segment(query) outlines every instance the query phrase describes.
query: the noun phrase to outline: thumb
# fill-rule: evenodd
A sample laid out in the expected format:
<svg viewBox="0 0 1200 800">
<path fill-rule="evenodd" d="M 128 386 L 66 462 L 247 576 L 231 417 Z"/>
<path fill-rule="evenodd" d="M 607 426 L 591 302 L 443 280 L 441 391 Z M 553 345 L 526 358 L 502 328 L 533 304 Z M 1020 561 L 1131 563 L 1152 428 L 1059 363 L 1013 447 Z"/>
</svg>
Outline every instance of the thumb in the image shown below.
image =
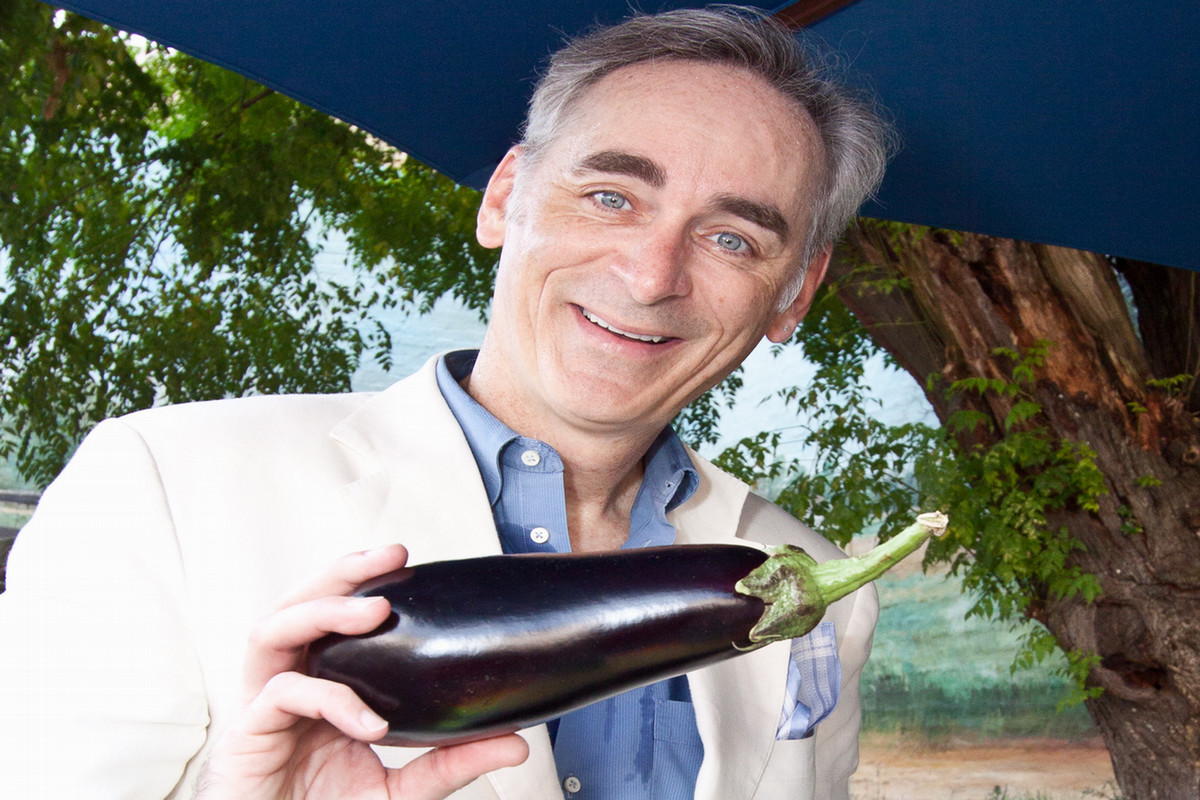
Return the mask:
<svg viewBox="0 0 1200 800">
<path fill-rule="evenodd" d="M 422 755 L 399 770 L 393 776 L 399 784 L 397 794 L 407 800 L 441 800 L 486 773 L 501 768 L 519 765 L 528 758 L 529 748 L 525 740 L 515 734 L 502 736 L 456 745 L 440 747 Z"/>
</svg>

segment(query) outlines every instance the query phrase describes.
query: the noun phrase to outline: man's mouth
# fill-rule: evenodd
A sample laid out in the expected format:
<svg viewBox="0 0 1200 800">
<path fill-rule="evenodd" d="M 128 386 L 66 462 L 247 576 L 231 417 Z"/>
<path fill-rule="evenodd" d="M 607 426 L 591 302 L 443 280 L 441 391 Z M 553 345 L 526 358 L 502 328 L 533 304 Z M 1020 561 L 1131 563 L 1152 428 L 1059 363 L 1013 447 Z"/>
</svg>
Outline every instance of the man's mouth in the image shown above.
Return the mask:
<svg viewBox="0 0 1200 800">
<path fill-rule="evenodd" d="M 631 340 L 655 344 L 660 344 L 668 341 L 670 337 L 632 333 L 616 327 L 596 315 L 588 310 L 581 307 L 581 312 L 586 319 L 592 323 L 612 333 Z"/>
</svg>

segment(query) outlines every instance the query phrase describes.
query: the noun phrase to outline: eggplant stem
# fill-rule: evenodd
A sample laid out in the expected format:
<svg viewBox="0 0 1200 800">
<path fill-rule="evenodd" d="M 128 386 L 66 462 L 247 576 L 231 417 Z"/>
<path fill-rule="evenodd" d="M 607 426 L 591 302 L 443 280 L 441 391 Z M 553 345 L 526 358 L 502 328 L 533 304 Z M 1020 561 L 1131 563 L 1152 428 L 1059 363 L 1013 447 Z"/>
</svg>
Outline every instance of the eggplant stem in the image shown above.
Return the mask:
<svg viewBox="0 0 1200 800">
<path fill-rule="evenodd" d="M 916 550 L 933 535 L 941 535 L 947 527 L 948 519 L 944 514 L 933 512 L 920 515 L 915 523 L 861 556 L 827 561 L 814 567 L 812 572 L 826 604 L 832 603 L 864 585 L 877 579 L 893 566 Z"/>
<path fill-rule="evenodd" d="M 934 535 L 943 535 L 949 519 L 939 511 L 919 515 L 915 523 L 861 556 L 831 560 L 819 564 L 802 549 L 786 545 L 775 549 L 768 559 L 734 586 L 738 592 L 762 600 L 766 606 L 763 615 L 749 633 L 750 645 L 747 649 L 755 649 L 773 641 L 803 636 L 818 624 L 828 605 L 876 579 Z"/>
</svg>

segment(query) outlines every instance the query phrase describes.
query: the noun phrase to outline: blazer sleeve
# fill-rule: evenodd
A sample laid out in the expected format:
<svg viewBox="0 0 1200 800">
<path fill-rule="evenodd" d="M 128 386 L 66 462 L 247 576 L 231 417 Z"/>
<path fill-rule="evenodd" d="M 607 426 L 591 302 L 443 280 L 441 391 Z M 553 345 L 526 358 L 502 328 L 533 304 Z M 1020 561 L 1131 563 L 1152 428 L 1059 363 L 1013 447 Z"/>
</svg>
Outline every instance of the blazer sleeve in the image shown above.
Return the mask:
<svg viewBox="0 0 1200 800">
<path fill-rule="evenodd" d="M 184 574 L 169 507 L 152 456 L 139 435 L 122 421 L 108 421 L 96 427 L 58 479 L 46 491 L 36 513 L 17 538 L 9 560 L 6 592 L 0 596 L 0 773 L 0 798 L 93 798 L 100 800 L 163 798 L 171 794 L 189 760 L 203 745 L 208 718 L 203 676 L 189 633 Z"/>
</svg>

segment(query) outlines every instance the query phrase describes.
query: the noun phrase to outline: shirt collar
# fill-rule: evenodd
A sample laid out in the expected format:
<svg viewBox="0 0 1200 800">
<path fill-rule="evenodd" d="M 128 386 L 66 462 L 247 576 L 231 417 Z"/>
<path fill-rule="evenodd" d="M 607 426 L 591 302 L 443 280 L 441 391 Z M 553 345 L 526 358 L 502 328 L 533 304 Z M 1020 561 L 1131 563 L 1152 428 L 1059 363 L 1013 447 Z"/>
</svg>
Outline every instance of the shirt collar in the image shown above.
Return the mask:
<svg viewBox="0 0 1200 800">
<path fill-rule="evenodd" d="M 668 426 L 660 434 L 648 450 L 644 459 L 645 469 L 642 491 L 651 491 L 656 505 L 665 513 L 672 510 L 694 494 L 699 484 L 699 476 L 682 442 L 672 428 Z"/>
<path fill-rule="evenodd" d="M 463 431 L 477 463 L 491 504 L 497 503 L 502 485 L 501 454 L 506 445 L 520 437 L 517 433 L 498 420 L 463 389 L 459 382 L 470 374 L 479 350 L 460 350 L 447 353 L 437 361 L 436 374 L 439 389 Z M 691 497 L 698 487 L 699 477 L 682 442 L 669 425 L 660 434 L 647 451 L 644 459 L 645 473 L 638 498 L 648 492 L 655 508 L 664 515 Z"/>
<path fill-rule="evenodd" d="M 460 350 L 448 353 L 438 360 L 436 367 L 436 376 L 439 389 L 460 426 L 475 458 L 491 505 L 497 502 L 501 488 L 501 452 L 508 443 L 518 438 L 518 434 L 497 419 L 466 392 L 458 382 L 471 374 L 478 350 Z"/>
</svg>

